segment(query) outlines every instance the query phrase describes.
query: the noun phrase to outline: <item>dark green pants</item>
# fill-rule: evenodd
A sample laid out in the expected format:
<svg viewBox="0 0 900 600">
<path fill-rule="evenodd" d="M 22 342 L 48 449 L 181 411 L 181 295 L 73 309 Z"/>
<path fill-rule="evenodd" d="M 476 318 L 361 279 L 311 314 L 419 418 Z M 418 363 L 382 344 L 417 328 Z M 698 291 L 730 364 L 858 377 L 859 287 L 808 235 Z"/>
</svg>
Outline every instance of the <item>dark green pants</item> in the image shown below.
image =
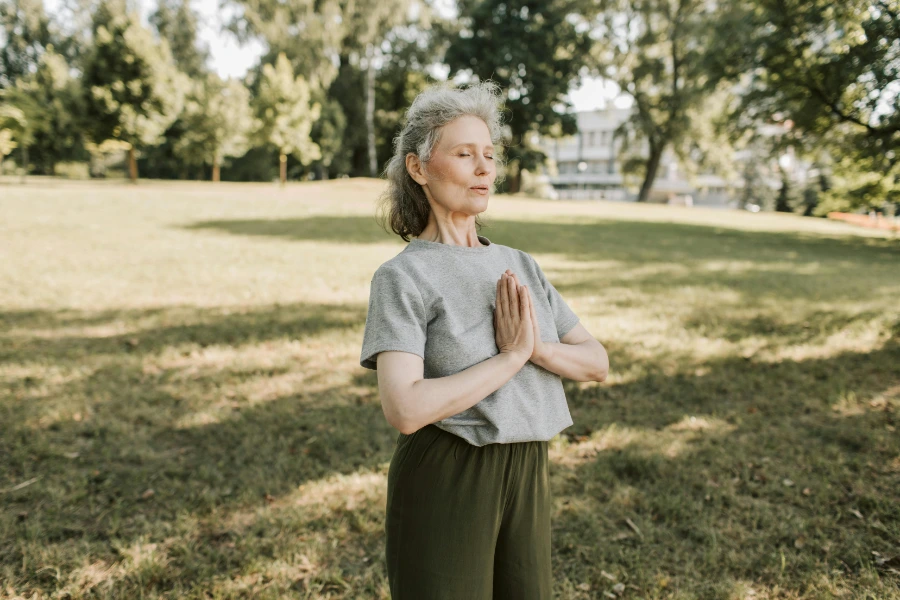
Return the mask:
<svg viewBox="0 0 900 600">
<path fill-rule="evenodd" d="M 386 560 L 392 600 L 550 600 L 552 585 L 548 443 L 538 441 L 476 446 L 431 424 L 409 435 L 400 434 L 388 473 L 386 524 Z"/>
</svg>

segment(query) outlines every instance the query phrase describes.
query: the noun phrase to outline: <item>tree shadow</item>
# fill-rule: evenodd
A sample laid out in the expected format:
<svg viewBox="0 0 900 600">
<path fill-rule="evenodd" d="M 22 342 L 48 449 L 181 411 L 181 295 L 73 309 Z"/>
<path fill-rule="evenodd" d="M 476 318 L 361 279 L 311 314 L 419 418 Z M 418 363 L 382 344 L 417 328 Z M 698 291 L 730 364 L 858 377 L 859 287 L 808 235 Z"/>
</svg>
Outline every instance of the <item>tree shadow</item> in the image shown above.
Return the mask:
<svg viewBox="0 0 900 600">
<path fill-rule="evenodd" d="M 900 448 L 886 426 L 897 425 L 893 410 L 872 410 L 868 403 L 897 382 L 898 343 L 894 339 L 877 351 L 769 364 L 734 358 L 705 362 L 703 375 L 655 373 L 615 386 L 584 386 L 565 381 L 575 425 L 564 432 L 568 461 L 553 463 L 554 495 L 560 502 L 554 522 L 554 562 L 558 581 L 605 583 L 601 570 L 626 574 L 643 595 L 652 594 L 664 573 L 674 587 L 697 597 L 720 597 L 734 579 L 749 578 L 801 592 L 834 566 L 847 565 L 844 576 L 852 581 L 869 562 L 869 550 L 894 551 L 900 530 L 900 510 L 895 501 L 900 475 L 889 467 Z M 143 329 L 134 358 L 92 338 L 25 341 L 25 361 L 49 355 L 57 362 L 106 362 L 87 376 L 7 405 L 0 434 L 8 484 L 39 475 L 40 482 L 4 495 L 6 532 L 0 563 L 22 566 L 29 539 L 54 547 L 89 545 L 91 558 L 120 559 L 111 546 L 164 535 L 187 515 L 200 523 L 184 543 L 208 548 L 205 554 L 175 561 L 144 586 L 161 592 L 191 571 L 195 585 L 212 585 L 223 577 L 237 576 L 262 557 L 280 557 L 272 539 L 302 531 L 327 538 L 340 530 L 344 546 L 320 549 L 324 570 L 303 585 L 331 586 L 328 568 L 351 581 L 342 593 L 357 596 L 383 580 L 382 496 L 369 494 L 354 507 L 337 502 L 317 512 L 299 512 L 290 502 L 301 485 L 318 485 L 336 476 L 372 472 L 380 482 L 396 436 L 378 406 L 376 373 L 354 368 L 347 382 L 249 404 L 224 393 L 211 422 L 184 424 L 184 417 L 199 409 L 189 401 L 191 388 L 206 390 L 225 383 L 216 373 L 197 373 L 185 381 L 176 370 L 146 373 L 139 358 L 197 339 L 224 345 L 276 339 L 285 332 L 276 324 L 296 323 L 289 332 L 312 338 L 328 328 L 304 325 L 317 308 L 291 305 L 270 312 L 255 310 L 190 325 L 186 336 L 177 325 Z M 24 424 L 33 417 L 28 408 L 57 397 L 81 399 L 93 405 L 90 419 L 63 419 L 40 431 Z M 324 318 L 330 328 L 352 327 L 363 317 L 359 309 L 342 306 Z M 47 316 L 33 323 L 103 323 L 96 316 Z M 847 416 L 836 413 L 834 407 L 850 389 L 861 411 Z M 794 566 L 786 576 L 772 552 L 786 552 Z M 38 565 L 25 560 L 24 578 L 39 582 Z M 358 551 L 377 558 L 364 567 L 350 559 Z M 636 358 L 624 348 L 615 357 L 624 364 Z M 281 373 L 277 369 L 244 375 L 266 378 Z M 693 428 L 688 415 L 712 425 Z M 634 433 L 614 443 L 616 431 Z M 64 351 L 69 343 L 88 354 Z M 793 544 L 804 535 L 805 551 Z M 642 534 L 624 525 L 627 517 Z M 866 516 L 859 523 L 851 509 Z M 14 388 L 13 399 L 26 388 Z"/>
<path fill-rule="evenodd" d="M 580 219 L 576 222 L 554 222 L 496 219 L 479 231 L 496 243 L 515 247 L 532 254 L 551 255 L 576 264 L 598 262 L 596 269 L 560 267 L 553 272 L 563 277 L 557 289 L 577 294 L 590 294 L 618 284 L 646 294 L 669 294 L 673 288 L 697 286 L 739 294 L 744 301 L 805 297 L 820 301 L 843 300 L 860 296 L 888 297 L 900 293 L 896 278 L 900 246 L 890 239 L 827 235 L 821 233 L 748 231 L 708 225 Z M 373 218 L 317 216 L 306 218 L 275 220 L 222 220 L 197 222 L 184 227 L 190 230 L 214 230 L 242 236 L 272 236 L 297 241 L 331 242 L 345 244 L 381 244 L 395 241 L 399 252 L 405 244 L 382 230 Z"/>
<path fill-rule="evenodd" d="M 900 553 L 900 510 L 895 493 L 900 487 L 900 441 L 897 437 L 900 381 L 897 372 L 900 344 L 893 338 L 873 352 L 844 352 L 828 357 L 766 364 L 734 357 L 704 363 L 703 374 L 651 375 L 627 385 L 579 389 L 567 385 L 575 425 L 563 434 L 569 443 L 561 455 L 576 458 L 553 464 L 554 495 L 560 499 L 554 521 L 554 563 L 558 580 L 588 582 L 600 591 L 613 585 L 601 572 L 612 573 L 638 590 L 634 598 L 679 593 L 698 598 L 730 597 L 737 582 L 746 581 L 786 594 L 829 595 L 836 581 L 872 593 L 883 593 L 900 583 L 900 578 L 886 567 L 880 570 L 874 558 Z"/>
</svg>

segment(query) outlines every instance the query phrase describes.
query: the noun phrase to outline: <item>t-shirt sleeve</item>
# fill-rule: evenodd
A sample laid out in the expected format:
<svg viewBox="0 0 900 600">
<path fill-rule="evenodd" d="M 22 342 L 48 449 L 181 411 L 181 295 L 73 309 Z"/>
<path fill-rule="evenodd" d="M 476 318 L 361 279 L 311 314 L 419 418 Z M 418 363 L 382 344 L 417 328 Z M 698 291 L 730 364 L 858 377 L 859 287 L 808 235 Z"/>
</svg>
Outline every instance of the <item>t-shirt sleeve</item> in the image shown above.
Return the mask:
<svg viewBox="0 0 900 600">
<path fill-rule="evenodd" d="M 427 325 L 427 318 L 423 300 L 413 279 L 400 268 L 380 266 L 371 279 L 369 300 L 360 361 L 361 366 L 368 369 L 377 370 L 376 354 L 385 351 L 402 351 L 418 355 L 424 359 Z"/>
<path fill-rule="evenodd" d="M 544 292 L 548 300 L 553 315 L 557 330 L 557 334 L 560 339 L 579 323 L 580 319 L 569 306 L 560 294 L 546 276 L 535 259 L 529 255 L 536 268 L 536 270 Z"/>
</svg>

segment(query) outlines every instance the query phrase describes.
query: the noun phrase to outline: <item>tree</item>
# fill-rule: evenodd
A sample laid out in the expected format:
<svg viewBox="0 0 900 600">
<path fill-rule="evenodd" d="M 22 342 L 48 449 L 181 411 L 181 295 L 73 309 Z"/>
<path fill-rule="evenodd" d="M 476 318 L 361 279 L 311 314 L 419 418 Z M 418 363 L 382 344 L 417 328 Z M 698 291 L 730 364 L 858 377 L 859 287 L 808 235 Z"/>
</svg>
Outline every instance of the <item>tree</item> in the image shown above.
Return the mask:
<svg viewBox="0 0 900 600">
<path fill-rule="evenodd" d="M 261 127 L 257 134 L 262 142 L 272 144 L 279 152 L 281 186 L 285 186 L 287 155 L 293 155 L 304 165 L 308 165 L 311 161 L 321 158 L 320 148 L 310 139 L 310 133 L 313 122 L 319 117 L 321 109 L 319 104 L 310 104 L 310 86 L 302 76 L 296 76 L 285 54 L 279 54 L 274 67 L 270 64 L 264 65 L 259 94 L 256 100 L 257 116 L 261 122 Z"/>
<path fill-rule="evenodd" d="M 342 55 L 358 54 L 360 66 L 365 73 L 365 86 L 364 91 L 365 105 L 366 143 L 369 175 L 375 178 L 378 174 L 378 165 L 376 153 L 375 109 L 376 91 L 376 62 L 383 62 L 384 52 L 380 49 L 389 32 L 395 27 L 404 22 L 411 4 L 410 0 L 356 0 L 348 3 L 345 15 L 347 26 Z"/>
<path fill-rule="evenodd" d="M 181 110 L 188 79 L 175 68 L 167 41 L 157 43 L 149 31 L 141 26 L 136 15 L 127 12 L 122 0 L 102 0 L 93 18 L 94 45 L 85 65 L 83 79 L 86 113 L 93 142 L 98 143 L 108 139 L 120 140 L 128 144 L 129 174 L 132 182 L 137 182 L 136 147 L 157 144 Z"/>
<path fill-rule="evenodd" d="M 179 70 L 192 78 L 201 78 L 209 71 L 207 64 L 210 57 L 208 45 L 199 43 L 197 33 L 197 16 L 190 6 L 190 0 L 160 0 L 157 8 L 148 19 L 160 37 L 168 42 L 172 55 Z"/>
<path fill-rule="evenodd" d="M 50 19 L 46 14 L 41 0 L 0 0 L 0 55 L 0 88 L 10 87 L 21 77 L 34 72 L 45 48 L 56 41 L 57 37 Z"/>
<path fill-rule="evenodd" d="M 591 41 L 584 20 L 590 17 L 591 3 L 568 0 L 551 0 L 544 2 L 521 0 L 459 0 L 459 19 L 441 24 L 440 29 L 447 44 L 445 59 L 452 78 L 458 74 L 471 75 L 480 80 L 493 79 L 504 89 L 505 108 L 510 112 L 507 154 L 508 165 L 516 170 L 507 181 L 508 191 L 515 193 L 519 186 L 519 173 L 522 169 L 533 170 L 547 157 L 536 145 L 536 134 L 550 136 L 572 135 L 577 131 L 576 119 L 566 96 L 571 85 L 587 62 Z"/>
<path fill-rule="evenodd" d="M 51 43 L 41 56 L 35 72 L 19 78 L 11 88 L 7 88 L 8 97 L 23 107 L 31 124 L 28 148 L 32 163 L 36 165 L 38 172 L 53 174 L 58 161 L 82 158 L 84 154 L 81 116 L 83 112 L 81 104 L 81 89 L 78 80 L 70 76 L 69 67 L 64 58 L 55 52 Z"/>
<path fill-rule="evenodd" d="M 282 52 L 288 58 L 295 72 L 306 80 L 313 89 L 318 88 L 327 89 L 336 76 L 340 63 L 340 55 L 346 31 L 345 5 L 353 5 L 352 0 L 222 0 L 221 7 L 232 6 L 239 9 L 225 25 L 225 29 L 235 34 L 242 43 L 254 38 L 262 38 L 268 48 L 268 53 L 260 59 L 258 75 L 254 78 L 258 84 L 264 65 L 274 63 Z M 256 92 L 254 84 L 250 91 Z"/>
<path fill-rule="evenodd" d="M 850 0 L 838 4 L 819 0 L 762 0 L 750 4 L 737 0 L 721 0 L 726 19 L 710 39 L 709 65 L 719 73 L 741 83 L 744 90 L 740 111 L 753 111 L 763 120 L 778 112 L 794 123 L 794 128 L 810 140 L 808 144 L 827 149 L 833 159 L 821 162 L 835 168 L 835 186 L 826 191 L 831 203 L 847 209 L 858 206 L 877 206 L 890 197 L 896 198 L 900 164 L 900 95 L 895 91 L 898 79 L 897 48 L 900 43 L 900 0 Z"/>
<path fill-rule="evenodd" d="M 0 130 L 9 131 L 2 136 L 9 139 L 7 146 L 14 142 L 9 149 L 18 148 L 20 155 L 22 181 L 24 182 L 30 168 L 28 148 L 34 141 L 35 134 L 44 113 L 41 107 L 32 96 L 22 89 L 20 84 L 12 87 L 0 90 Z"/>
<path fill-rule="evenodd" d="M 21 137 L 22 133 L 26 131 L 28 123 L 24 113 L 21 109 L 6 102 L 0 102 L 0 162 L 15 149 L 18 145 L 17 139 Z"/>
<path fill-rule="evenodd" d="M 637 201 L 646 201 L 657 174 L 662 155 L 669 146 L 679 148 L 691 131 L 690 113 L 697 108 L 717 83 L 706 72 L 703 60 L 704 38 L 715 25 L 715 17 L 705 0 L 600 0 L 601 12 L 594 30 L 596 41 L 593 51 L 596 68 L 602 76 L 610 79 L 634 99 L 634 110 L 631 118 L 622 124 L 616 132 L 624 158 L 623 171 L 631 171 L 643 179 Z"/>
<path fill-rule="evenodd" d="M 181 116 L 185 132 L 181 138 L 175 142 L 174 148 L 176 155 L 189 164 L 208 164 L 213 166 L 212 180 L 218 182 L 220 178 L 220 167 L 225 157 L 236 157 L 244 155 L 250 147 L 250 135 L 260 127 L 251 112 L 249 91 L 241 82 L 233 79 L 223 82 L 218 75 L 213 73 L 199 80 L 195 80 Z"/>
</svg>

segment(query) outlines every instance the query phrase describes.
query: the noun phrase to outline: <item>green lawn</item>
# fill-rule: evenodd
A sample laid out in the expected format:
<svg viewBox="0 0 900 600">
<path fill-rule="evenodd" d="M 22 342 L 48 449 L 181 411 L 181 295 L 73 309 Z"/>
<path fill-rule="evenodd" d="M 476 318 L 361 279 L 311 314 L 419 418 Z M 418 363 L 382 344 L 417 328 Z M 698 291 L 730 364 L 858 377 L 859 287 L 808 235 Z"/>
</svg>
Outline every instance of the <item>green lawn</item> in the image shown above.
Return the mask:
<svg viewBox="0 0 900 600">
<path fill-rule="evenodd" d="M 358 366 L 371 274 L 404 246 L 373 219 L 381 182 L 366 179 L 289 185 L 175 182 L 40 182 L 0 185 L 0 598 L 387 598 L 383 528 L 386 473 L 396 435 L 381 413 L 375 373 Z M 900 598 L 900 242 L 881 232 L 796 216 L 608 203 L 551 202 L 493 197 L 481 233 L 495 242 L 529 251 L 610 355 L 611 375 L 604 384 L 564 381 L 575 424 L 551 442 L 556 598 Z"/>
</svg>

